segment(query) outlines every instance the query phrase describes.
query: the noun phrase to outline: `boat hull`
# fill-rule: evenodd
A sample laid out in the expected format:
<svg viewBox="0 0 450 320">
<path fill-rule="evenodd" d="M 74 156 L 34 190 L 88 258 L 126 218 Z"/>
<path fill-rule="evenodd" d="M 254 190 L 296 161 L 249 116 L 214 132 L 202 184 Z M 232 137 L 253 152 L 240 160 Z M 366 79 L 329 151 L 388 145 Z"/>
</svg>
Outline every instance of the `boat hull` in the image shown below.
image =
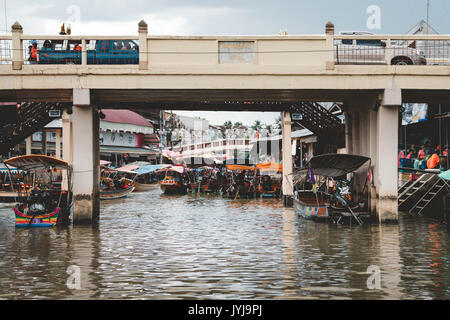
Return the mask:
<svg viewBox="0 0 450 320">
<path fill-rule="evenodd" d="M 14 210 L 16 221 L 16 227 L 22 228 L 31 227 L 51 227 L 56 225 L 61 208 L 56 208 L 53 212 L 46 214 L 41 214 L 34 216 L 30 216 L 22 213 L 15 207 Z"/>
<path fill-rule="evenodd" d="M 147 191 L 153 189 L 158 185 L 157 183 L 149 184 L 144 184 L 135 182 L 135 192 L 142 192 Z"/>
<path fill-rule="evenodd" d="M 135 188 L 134 186 L 130 186 L 129 188 L 121 190 L 113 191 L 101 191 L 100 194 L 100 200 L 107 200 L 118 199 L 126 197 L 129 194 L 135 190 Z"/>
<path fill-rule="evenodd" d="M 327 220 L 331 218 L 330 213 L 330 211 L 328 205 L 322 204 L 314 205 L 306 203 L 300 200 L 295 198 L 294 201 L 294 205 L 296 213 L 302 217 L 309 220 Z"/>
<path fill-rule="evenodd" d="M 164 194 L 186 194 L 187 192 L 188 187 L 187 186 L 173 180 L 164 180 L 160 182 L 160 187 Z"/>
</svg>

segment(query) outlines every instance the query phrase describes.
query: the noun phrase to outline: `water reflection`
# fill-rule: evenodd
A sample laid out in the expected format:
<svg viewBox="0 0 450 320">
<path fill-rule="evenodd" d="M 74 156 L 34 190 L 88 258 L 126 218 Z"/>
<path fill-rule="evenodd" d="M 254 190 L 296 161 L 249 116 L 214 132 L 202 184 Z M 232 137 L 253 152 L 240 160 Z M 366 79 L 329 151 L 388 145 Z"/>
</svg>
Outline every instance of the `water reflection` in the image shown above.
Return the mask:
<svg viewBox="0 0 450 320">
<path fill-rule="evenodd" d="M 15 229 L 13 216 L 9 205 L 0 205 L 0 299 L 111 299 L 251 299 L 255 298 L 290 299 L 448 299 L 450 276 L 448 230 L 442 225 L 426 220 L 419 221 L 403 216 L 398 225 L 337 226 L 302 220 L 291 209 L 282 207 L 280 201 L 267 199 L 231 200 L 213 196 L 200 197 L 195 195 L 163 196 L 158 188 L 145 193 L 136 193 L 125 199 L 102 202 L 101 219 L 98 227 L 80 227 L 45 229 Z M 381 290 L 367 289 L 367 267 L 377 265 L 381 271 Z M 68 268 L 71 264 L 81 268 L 81 290 L 67 289 Z"/>
</svg>

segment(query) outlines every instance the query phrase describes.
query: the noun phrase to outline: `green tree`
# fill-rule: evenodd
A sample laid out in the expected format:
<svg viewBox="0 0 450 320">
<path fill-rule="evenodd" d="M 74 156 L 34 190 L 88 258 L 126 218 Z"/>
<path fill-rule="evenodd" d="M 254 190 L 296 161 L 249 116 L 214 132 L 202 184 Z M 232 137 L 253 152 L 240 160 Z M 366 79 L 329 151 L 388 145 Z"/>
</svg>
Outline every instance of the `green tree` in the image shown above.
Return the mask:
<svg viewBox="0 0 450 320">
<path fill-rule="evenodd" d="M 224 122 L 223 126 L 227 129 L 231 129 L 232 127 L 232 122 L 229 120 L 228 120 Z"/>
<path fill-rule="evenodd" d="M 261 121 L 259 120 L 255 120 L 252 126 L 253 129 L 256 130 L 260 130 L 262 127 Z"/>
<path fill-rule="evenodd" d="M 281 122 L 281 116 L 278 116 L 275 121 L 275 126 L 277 129 L 281 129 L 282 125 L 281 124 L 282 120 Z"/>
<path fill-rule="evenodd" d="M 235 122 L 234 124 L 234 128 L 237 128 L 242 127 L 243 123 L 241 122 Z"/>
</svg>

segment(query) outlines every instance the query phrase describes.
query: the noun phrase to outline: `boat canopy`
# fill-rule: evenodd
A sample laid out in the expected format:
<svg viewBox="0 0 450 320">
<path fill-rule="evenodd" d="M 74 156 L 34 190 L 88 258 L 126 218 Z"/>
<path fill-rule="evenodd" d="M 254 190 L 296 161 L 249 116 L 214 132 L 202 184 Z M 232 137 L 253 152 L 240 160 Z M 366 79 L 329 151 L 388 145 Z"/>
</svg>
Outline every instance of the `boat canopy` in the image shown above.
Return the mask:
<svg viewBox="0 0 450 320">
<path fill-rule="evenodd" d="M 344 154 L 323 154 L 325 155 L 314 156 L 304 167 L 296 173 L 300 175 L 309 173 L 309 168 L 311 167 L 314 175 L 336 178 L 358 170 L 362 166 L 371 159 L 363 156 L 356 155 Z"/>
<path fill-rule="evenodd" d="M 138 175 L 141 175 L 151 173 L 156 171 L 162 168 L 171 166 L 168 164 L 158 164 L 154 165 L 146 165 L 134 170 Z"/>
<path fill-rule="evenodd" d="M 262 172 L 270 171 L 271 172 L 282 172 L 282 164 L 270 162 L 266 162 L 268 163 L 260 163 L 256 164 L 256 167 Z"/>
<path fill-rule="evenodd" d="M 22 156 L 15 157 L 4 161 L 5 164 L 22 170 L 27 171 L 46 168 L 66 169 L 69 167 L 68 163 L 62 160 L 53 157 L 42 155 L 24 155 Z"/>
<path fill-rule="evenodd" d="M 186 168 L 182 166 L 171 166 L 163 168 L 162 168 L 156 171 L 159 172 L 163 172 L 172 171 L 177 172 L 181 174 L 183 174 L 186 170 Z"/>
<path fill-rule="evenodd" d="M 132 165 L 128 164 L 128 165 L 123 166 L 115 169 L 118 171 L 124 171 L 126 172 L 133 171 L 139 168 L 140 167 L 136 165 Z"/>
<path fill-rule="evenodd" d="M 234 171 L 235 170 L 249 170 L 254 171 L 255 169 L 254 167 L 242 165 L 226 165 L 227 169 L 230 170 Z"/>
</svg>

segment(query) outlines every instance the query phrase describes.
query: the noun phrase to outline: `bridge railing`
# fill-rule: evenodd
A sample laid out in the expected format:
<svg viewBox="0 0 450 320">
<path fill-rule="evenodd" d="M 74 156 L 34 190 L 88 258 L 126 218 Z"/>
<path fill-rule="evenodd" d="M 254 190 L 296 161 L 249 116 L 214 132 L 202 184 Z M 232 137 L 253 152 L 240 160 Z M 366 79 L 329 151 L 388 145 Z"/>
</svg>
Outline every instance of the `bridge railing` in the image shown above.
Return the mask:
<svg viewBox="0 0 450 320">
<path fill-rule="evenodd" d="M 325 35 L 243 36 L 156 36 L 148 35 L 146 22 L 140 21 L 137 36 L 75 36 L 69 35 L 47 36 L 23 35 L 21 26 L 17 22 L 12 26 L 12 36 L 0 36 L 0 64 L 12 64 L 13 69 L 20 70 L 24 64 L 69 64 L 85 66 L 90 65 L 139 65 L 139 69 L 148 69 L 152 67 L 190 67 L 200 70 L 202 66 L 232 70 L 234 66 L 251 68 L 270 66 L 283 66 L 287 68 L 300 66 L 331 70 L 337 65 L 366 65 L 375 64 L 398 65 L 450 65 L 450 35 L 335 35 L 333 23 L 326 24 Z M 37 57 L 31 54 L 33 45 L 38 50 Z"/>
<path fill-rule="evenodd" d="M 360 65 L 380 64 L 395 65 L 450 65 L 450 35 L 334 35 L 334 50 L 335 64 Z"/>
<path fill-rule="evenodd" d="M 12 64 L 12 37 L 10 36 L 2 36 L 4 35 L 0 36 L 0 64 Z"/>
</svg>

